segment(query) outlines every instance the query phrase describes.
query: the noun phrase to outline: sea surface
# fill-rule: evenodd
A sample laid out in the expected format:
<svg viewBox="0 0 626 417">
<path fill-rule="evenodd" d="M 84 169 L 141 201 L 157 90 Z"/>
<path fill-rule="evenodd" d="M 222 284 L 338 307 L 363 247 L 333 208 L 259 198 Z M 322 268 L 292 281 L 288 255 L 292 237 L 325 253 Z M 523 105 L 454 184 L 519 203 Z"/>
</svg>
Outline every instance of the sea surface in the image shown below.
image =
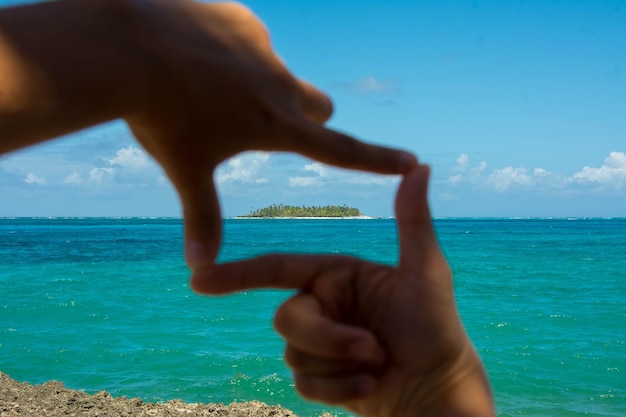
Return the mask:
<svg viewBox="0 0 626 417">
<path fill-rule="evenodd" d="M 202 297 L 191 293 L 187 283 L 187 270 L 182 259 L 182 227 L 180 219 L 0 218 L 0 370 L 19 380 L 38 384 L 56 378 L 71 388 L 94 392 L 106 390 L 117 396 L 139 397 L 146 401 L 229 402 L 255 399 L 288 407 L 302 416 L 316 416 L 329 407 L 305 402 L 295 394 L 290 374 L 282 362 L 283 341 L 272 330 L 271 321 L 274 310 L 290 293 L 275 291 L 254 291 L 221 298 Z M 459 307 L 465 324 L 489 370 L 500 416 L 569 416 L 626 417 L 626 219 L 443 219 L 435 221 L 440 241 L 453 269 Z M 392 265 L 397 259 L 397 239 L 394 219 L 348 220 L 232 220 L 226 220 L 221 261 L 234 260 L 269 252 L 344 253 Z M 349 416 L 340 410 L 330 409 L 334 415 Z"/>
</svg>

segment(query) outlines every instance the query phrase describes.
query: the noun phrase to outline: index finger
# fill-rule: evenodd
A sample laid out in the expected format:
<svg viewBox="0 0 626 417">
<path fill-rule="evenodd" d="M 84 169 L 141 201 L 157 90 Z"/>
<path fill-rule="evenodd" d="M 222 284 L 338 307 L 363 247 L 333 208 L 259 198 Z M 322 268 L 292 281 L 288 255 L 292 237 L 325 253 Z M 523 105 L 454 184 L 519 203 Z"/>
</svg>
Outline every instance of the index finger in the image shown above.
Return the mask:
<svg viewBox="0 0 626 417">
<path fill-rule="evenodd" d="M 303 119 L 296 122 L 293 127 L 292 137 L 285 150 L 297 152 L 318 161 L 343 168 L 360 170 L 383 174 L 402 174 L 408 172 L 417 165 L 417 159 L 413 154 L 400 150 L 366 143 L 351 136 L 325 127 L 308 119 Z"/>
<path fill-rule="evenodd" d="M 315 280 L 321 277 L 339 280 L 357 274 L 368 262 L 347 256 L 335 255 L 298 255 L 272 254 L 241 261 L 216 265 L 210 269 L 201 270 L 192 274 L 190 284 L 193 290 L 201 294 L 214 295 L 220 295 L 248 289 L 268 288 L 283 289 L 297 289 L 307 287 Z"/>
</svg>

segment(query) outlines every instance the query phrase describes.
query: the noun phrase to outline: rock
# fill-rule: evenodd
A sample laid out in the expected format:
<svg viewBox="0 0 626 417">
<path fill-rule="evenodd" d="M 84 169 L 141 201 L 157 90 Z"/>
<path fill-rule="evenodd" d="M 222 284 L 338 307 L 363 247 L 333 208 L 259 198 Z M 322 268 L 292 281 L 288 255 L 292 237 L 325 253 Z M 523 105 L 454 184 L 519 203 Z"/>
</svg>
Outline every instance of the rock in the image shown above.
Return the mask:
<svg viewBox="0 0 626 417">
<path fill-rule="evenodd" d="M 180 416 L 191 417 L 298 417 L 293 412 L 279 406 L 270 406 L 259 401 L 227 404 L 213 404 L 187 403 L 180 400 L 174 400 L 164 403 L 152 403 L 144 402 L 138 398 L 114 397 L 106 391 L 100 391 L 92 396 L 84 392 L 68 389 L 61 382 L 55 381 L 47 382 L 41 385 L 34 385 L 16 381 L 0 371 L 0 417 L 29 416 L 64 417 L 70 416 L 93 417 L 176 417 Z M 321 417 L 333 417 L 329 413 L 324 413 Z"/>
</svg>

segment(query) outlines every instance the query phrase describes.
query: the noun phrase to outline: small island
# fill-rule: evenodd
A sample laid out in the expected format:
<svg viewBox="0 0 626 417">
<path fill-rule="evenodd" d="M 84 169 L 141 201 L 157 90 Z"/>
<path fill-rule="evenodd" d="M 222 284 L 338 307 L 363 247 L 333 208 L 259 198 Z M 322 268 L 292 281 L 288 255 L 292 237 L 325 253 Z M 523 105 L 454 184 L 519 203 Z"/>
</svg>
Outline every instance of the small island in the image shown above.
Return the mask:
<svg viewBox="0 0 626 417">
<path fill-rule="evenodd" d="M 247 215 L 243 216 L 239 216 L 239 218 L 362 218 L 366 217 L 358 208 L 348 207 L 347 205 L 339 206 L 334 205 L 320 206 L 295 206 L 280 204 L 274 204 L 261 209 L 253 210 Z"/>
</svg>

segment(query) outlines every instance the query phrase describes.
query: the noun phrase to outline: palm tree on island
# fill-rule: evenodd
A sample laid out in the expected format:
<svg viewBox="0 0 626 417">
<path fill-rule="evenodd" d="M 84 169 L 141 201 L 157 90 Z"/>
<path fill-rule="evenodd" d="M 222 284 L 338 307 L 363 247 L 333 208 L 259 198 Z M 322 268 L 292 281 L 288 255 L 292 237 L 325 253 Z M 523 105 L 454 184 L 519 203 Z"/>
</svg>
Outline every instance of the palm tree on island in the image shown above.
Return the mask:
<svg viewBox="0 0 626 417">
<path fill-rule="evenodd" d="M 357 208 L 349 207 L 345 204 L 341 206 L 334 205 L 318 206 L 296 206 L 281 204 L 274 204 L 261 209 L 251 210 L 249 214 L 244 216 L 238 216 L 245 218 L 342 218 L 367 217 Z"/>
</svg>

